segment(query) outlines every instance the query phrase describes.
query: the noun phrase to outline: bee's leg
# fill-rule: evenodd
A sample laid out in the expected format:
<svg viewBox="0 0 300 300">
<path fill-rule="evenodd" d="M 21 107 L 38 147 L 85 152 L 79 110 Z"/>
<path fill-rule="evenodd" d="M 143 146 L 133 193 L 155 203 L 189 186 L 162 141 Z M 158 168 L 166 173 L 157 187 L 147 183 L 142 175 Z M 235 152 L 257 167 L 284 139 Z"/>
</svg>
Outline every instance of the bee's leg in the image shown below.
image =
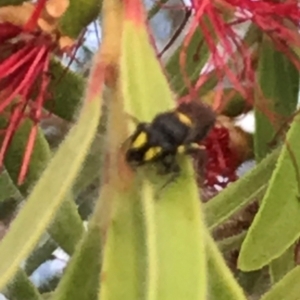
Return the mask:
<svg viewBox="0 0 300 300">
<path fill-rule="evenodd" d="M 193 158 L 193 165 L 198 183 L 201 186 L 204 179 L 205 173 L 205 169 L 208 157 L 207 154 L 206 148 L 204 145 L 200 145 L 195 143 L 193 143 L 185 145 L 185 151 L 184 153 L 192 156 Z"/>
<path fill-rule="evenodd" d="M 196 143 L 190 143 L 188 144 L 180 145 L 177 149 L 177 153 L 182 154 L 189 154 L 187 155 L 194 154 L 199 153 L 199 152 L 204 150 L 207 148 L 203 145 L 200 145 Z"/>
<path fill-rule="evenodd" d="M 165 174 L 176 174 L 177 177 L 180 172 L 180 168 L 176 159 L 175 155 L 169 155 L 162 160 L 162 164 L 164 168 L 165 172 Z"/>
<path fill-rule="evenodd" d="M 159 194 L 171 183 L 175 181 L 179 177 L 180 173 L 180 168 L 176 160 L 176 159 L 175 155 L 169 154 L 162 159 L 161 162 L 163 169 L 162 175 L 163 174 L 170 174 L 170 176 L 166 181 L 159 189 L 157 192 L 156 198 L 158 198 Z"/>
</svg>

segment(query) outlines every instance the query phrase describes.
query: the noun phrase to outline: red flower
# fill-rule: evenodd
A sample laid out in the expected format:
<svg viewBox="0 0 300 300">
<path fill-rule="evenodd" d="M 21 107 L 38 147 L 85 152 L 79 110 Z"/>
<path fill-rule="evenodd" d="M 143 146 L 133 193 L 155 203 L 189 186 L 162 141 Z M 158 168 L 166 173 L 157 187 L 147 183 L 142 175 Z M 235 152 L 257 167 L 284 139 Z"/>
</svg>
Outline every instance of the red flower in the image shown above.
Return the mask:
<svg viewBox="0 0 300 300">
<path fill-rule="evenodd" d="M 204 164 L 204 182 L 203 183 L 204 187 L 208 187 L 214 190 L 219 188 L 223 188 L 227 186 L 227 184 L 237 179 L 236 171 L 239 164 L 237 155 L 230 146 L 230 138 L 229 131 L 227 128 L 219 126 L 215 126 L 209 133 L 205 140 L 201 144 L 206 145 L 206 161 Z M 203 168 L 202 165 L 198 167 Z M 200 164 L 203 164 L 201 160 Z"/>
<path fill-rule="evenodd" d="M 34 124 L 30 132 L 19 175 L 18 182 L 20 184 L 24 181 L 33 149 L 38 128 L 38 124 L 43 116 L 43 103 L 49 99 L 48 86 L 50 80 L 48 75 L 50 59 L 51 55 L 58 50 L 58 45 L 52 36 L 37 29 L 37 22 L 46 0 L 43 0 L 38 2 L 29 21 L 23 26 L 19 26 L 6 22 L 0 23 L 0 93 L 1 97 L 0 104 L 0 113 L 3 117 L 8 114 L 7 126 L 3 132 L 2 144 L 0 150 L 0 165 L 3 164 L 4 157 L 14 134 L 25 118 L 30 118 Z"/>
<path fill-rule="evenodd" d="M 198 91 L 202 85 L 206 82 L 213 69 L 215 69 L 214 76 L 218 77 L 221 85 L 224 78 L 228 79 L 238 92 L 246 99 L 252 100 L 252 90 L 255 83 L 255 71 L 253 65 L 252 51 L 250 46 L 243 36 L 237 33 L 237 25 L 242 25 L 246 26 L 253 25 L 262 32 L 267 34 L 279 50 L 284 52 L 300 70 L 300 63 L 298 58 L 294 52 L 292 47 L 300 47 L 300 40 L 298 30 L 298 26 L 300 18 L 300 7 L 297 0 L 276 1 L 266 0 L 191 0 L 191 4 L 188 8 L 193 14 L 189 29 L 184 41 L 184 48 L 181 54 L 181 65 L 186 84 L 192 91 Z M 199 46 L 200 49 L 205 43 L 212 58 L 209 63 L 210 67 L 203 72 L 196 83 L 191 83 L 187 75 L 185 73 L 186 49 L 197 29 L 203 34 L 203 39 Z M 248 30 L 244 27 L 244 31 Z"/>
</svg>

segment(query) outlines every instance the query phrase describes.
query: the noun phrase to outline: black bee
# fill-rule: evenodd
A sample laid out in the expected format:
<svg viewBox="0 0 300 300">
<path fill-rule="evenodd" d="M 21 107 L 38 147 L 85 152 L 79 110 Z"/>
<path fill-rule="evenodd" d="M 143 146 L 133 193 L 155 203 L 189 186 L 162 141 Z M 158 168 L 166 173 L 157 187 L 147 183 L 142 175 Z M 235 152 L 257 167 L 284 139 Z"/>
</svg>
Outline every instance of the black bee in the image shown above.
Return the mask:
<svg viewBox="0 0 300 300">
<path fill-rule="evenodd" d="M 157 115 L 151 123 L 139 123 L 134 133 L 129 139 L 129 146 L 126 155 L 126 161 L 133 166 L 138 166 L 150 163 L 159 163 L 163 168 L 161 173 L 179 173 L 180 169 L 176 159 L 177 154 L 192 154 L 204 149 L 204 146 L 198 145 L 205 137 L 214 124 L 216 119 L 215 114 L 210 107 L 200 103 L 191 102 L 187 103 L 182 103 L 174 110 L 168 111 Z"/>
</svg>

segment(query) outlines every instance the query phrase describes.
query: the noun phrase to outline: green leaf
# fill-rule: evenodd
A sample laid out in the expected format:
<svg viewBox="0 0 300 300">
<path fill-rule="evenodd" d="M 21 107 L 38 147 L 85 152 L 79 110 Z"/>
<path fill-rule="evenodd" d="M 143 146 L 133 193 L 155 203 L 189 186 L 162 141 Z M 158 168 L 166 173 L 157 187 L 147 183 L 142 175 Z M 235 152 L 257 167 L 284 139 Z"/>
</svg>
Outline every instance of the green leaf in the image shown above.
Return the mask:
<svg viewBox="0 0 300 300">
<path fill-rule="evenodd" d="M 243 288 L 246 294 L 254 297 L 258 295 L 261 295 L 269 289 L 270 285 L 269 275 L 268 272 L 267 268 L 266 268 L 255 271 L 249 272 L 243 272 L 239 270 L 235 273 L 235 277 L 239 283 Z"/>
<path fill-rule="evenodd" d="M 70 192 L 65 196 L 65 200 L 62 203 L 53 221 L 49 226 L 48 232 L 51 236 L 58 244 L 61 248 L 69 254 L 72 254 L 84 231 L 83 223 L 78 213 L 76 204 L 75 204 Z M 69 225 L 72 224 L 72 226 Z"/>
<path fill-rule="evenodd" d="M 72 253 L 77 242 L 80 238 L 83 231 L 83 226 L 75 204 L 70 194 L 62 204 L 54 220 L 49 227 L 49 232 L 52 236 L 67 253 Z M 39 129 L 35 142 L 34 149 L 30 160 L 29 169 L 24 183 L 18 187 L 24 197 L 26 197 L 29 191 L 39 178 L 46 167 L 52 155 L 48 144 L 41 130 Z M 8 150 L 5 156 L 5 166 L 14 183 L 17 184 L 18 176 L 31 129 L 34 125 L 30 120 L 26 120 L 18 129 L 15 133 L 8 148 Z M 71 222 L 72 227 L 68 226 Z"/>
<path fill-rule="evenodd" d="M 103 134 L 95 137 L 95 139 L 91 147 L 90 152 L 87 157 L 85 161 L 82 169 L 77 179 L 73 188 L 74 195 L 78 195 L 83 190 L 100 175 L 102 168 L 104 157 L 103 152 L 104 154 L 104 149 L 106 144 L 105 141 L 105 135 Z"/>
<path fill-rule="evenodd" d="M 29 279 L 26 274 L 23 270 L 19 269 L 16 275 L 13 279 L 11 283 L 7 286 L 6 290 L 4 293 L 7 298 L 13 300 L 22 300 L 26 299 L 35 300 L 41 300 L 42 298 L 38 290 L 37 289 Z"/>
<path fill-rule="evenodd" d="M 271 290 L 261 297 L 261 300 L 299 300 L 300 290 L 299 280 L 300 276 L 300 267 L 296 267 L 291 271 L 281 280 L 272 287 Z"/>
<path fill-rule="evenodd" d="M 109 165 L 105 168 L 103 176 L 106 180 L 102 187 L 99 202 L 99 213 L 102 212 L 102 217 L 100 215 L 102 235 L 106 237 L 105 247 L 103 251 L 103 266 L 101 272 L 101 287 L 99 297 L 101 300 L 110 299 L 141 299 L 142 295 L 142 286 L 146 285 L 144 273 L 146 269 L 145 258 L 145 242 L 143 216 L 141 206 L 138 197 L 128 181 L 130 177 L 128 173 L 124 174 L 124 170 L 118 162 L 112 159 L 119 157 L 119 144 L 123 142 L 126 134 L 126 121 L 123 117 L 122 104 L 121 100 L 115 92 L 110 102 L 109 113 L 107 128 L 107 151 L 106 156 L 110 157 Z"/>
<path fill-rule="evenodd" d="M 26 274 L 30 275 L 44 262 L 49 259 L 52 254 L 58 246 L 51 238 L 47 236 L 46 239 L 43 244 L 38 246 L 30 255 L 27 259 L 25 265 L 25 270 Z"/>
<path fill-rule="evenodd" d="M 68 267 L 54 294 L 51 299 L 54 300 L 67 300 L 71 299 L 86 300 L 96 299 L 98 294 L 99 286 L 100 265 L 102 257 L 101 250 L 102 243 L 101 242 L 101 234 L 99 206 L 95 208 L 95 212 L 89 224 L 88 230 L 79 244 L 68 265 Z"/>
<path fill-rule="evenodd" d="M 242 289 L 238 284 L 234 278 L 233 274 L 227 266 L 222 256 L 215 243 L 208 233 L 207 234 L 206 242 L 207 264 L 208 264 L 207 268 L 209 276 L 208 277 L 209 290 L 208 293 L 210 300 L 245 300 L 247 299 Z"/>
<path fill-rule="evenodd" d="M 0 203 L 0 222 L 7 225 L 8 224 L 11 222 L 14 217 L 14 216 L 18 209 L 18 207 L 22 201 L 22 196 L 18 193 L 11 197 L 1 202 Z"/>
<path fill-rule="evenodd" d="M 19 192 L 18 190 L 12 181 L 9 175 L 5 169 L 0 175 L 0 192 L 1 190 L 0 197 L 0 202 L 2 202 L 13 196 L 15 196 L 19 194 Z"/>
<path fill-rule="evenodd" d="M 43 293 L 42 296 L 44 300 L 50 300 L 54 293 L 55 292 L 46 292 L 48 293 Z"/>
<path fill-rule="evenodd" d="M 183 46 L 179 47 L 168 61 L 166 66 L 166 70 L 169 75 L 170 79 L 170 83 L 176 94 L 180 96 L 184 95 L 187 91 L 187 89 L 182 72 L 180 60 L 180 54 L 183 50 L 186 56 L 185 71 L 191 83 L 195 83 L 199 76 L 200 72 L 207 60 L 209 56 L 208 47 L 204 42 L 200 52 L 196 50 L 203 41 L 203 37 L 202 33 L 198 30 L 196 30 L 192 37 L 190 42 L 187 47 Z"/>
<path fill-rule="evenodd" d="M 128 205 L 118 208 L 122 214 L 114 219 L 114 235 L 110 237 L 112 241 L 119 241 L 109 249 L 114 249 L 127 239 L 125 229 L 125 224 L 131 228 L 130 236 L 131 242 L 126 242 L 126 255 L 130 255 L 130 262 L 127 256 L 121 268 L 124 273 L 117 274 L 119 280 L 131 280 L 130 285 L 132 290 L 122 297 L 130 299 L 173 299 L 205 299 L 206 292 L 204 232 L 200 203 L 191 165 L 185 159 L 179 163 L 182 167 L 181 177 L 161 191 L 162 182 L 169 179 L 158 176 L 151 176 L 151 171 L 138 173 L 136 177 L 142 181 L 136 185 L 136 192 L 140 192 L 145 233 L 141 232 L 143 228 L 140 222 L 134 220 L 134 216 L 138 210 L 136 196 L 132 195 L 131 201 L 126 201 L 127 197 L 122 201 Z M 126 20 L 123 27 L 123 33 L 121 65 L 121 81 L 125 107 L 126 111 L 132 115 L 137 116 L 143 121 L 151 121 L 156 114 L 174 107 L 174 103 L 171 91 L 153 51 L 146 31 L 142 24 L 137 24 Z M 146 255 L 141 251 L 137 251 L 136 241 L 144 234 Z M 117 278 L 115 278 L 115 285 L 111 284 L 107 291 L 115 295 L 113 299 L 117 299 Z M 141 264 L 146 266 L 133 269 L 134 260 L 138 260 Z M 118 259 L 116 250 L 115 255 L 111 254 L 111 261 Z M 105 275 L 114 273 L 106 269 Z M 132 56 L 132 48 L 136 50 Z M 123 248 L 119 248 L 120 254 Z M 116 272 L 118 264 L 115 264 Z M 181 284 L 173 284 L 177 281 Z M 143 273 L 139 274 L 141 268 Z"/>
<path fill-rule="evenodd" d="M 208 226 L 211 230 L 220 224 L 252 201 L 262 196 L 267 188 L 268 182 L 273 172 L 279 153 L 279 148 L 267 156 L 263 161 L 237 181 L 233 183 L 204 205 L 205 217 Z"/>
<path fill-rule="evenodd" d="M 258 70 L 260 86 L 264 95 L 265 101 L 261 100 L 261 95 L 257 94 L 255 102 L 255 120 L 256 120 L 254 140 L 255 148 L 255 156 L 257 161 L 260 161 L 270 150 L 269 142 L 273 139 L 277 129 L 283 124 L 279 117 L 290 116 L 296 109 L 298 97 L 299 74 L 293 63 L 287 58 L 285 54 L 275 49 L 274 45 L 269 39 L 265 37 L 260 47 L 259 62 Z M 270 114 L 277 114 L 276 123 L 270 121 Z"/>
<path fill-rule="evenodd" d="M 222 240 L 218 242 L 218 247 L 222 253 L 225 253 L 233 250 L 240 249 L 240 247 L 245 237 L 247 232 L 245 231 L 243 231 L 243 232 L 233 236 L 231 236 Z"/>
<path fill-rule="evenodd" d="M 241 248 L 239 259 L 239 267 L 241 270 L 248 271 L 259 269 L 280 256 L 296 241 L 300 234 L 300 224 L 299 219 L 300 215 L 298 167 L 300 164 L 300 158 L 299 154 L 300 140 L 298 135 L 300 128 L 300 117 L 296 116 L 287 135 L 287 140 L 280 154 L 276 168 L 269 183 L 266 193 L 262 201 L 260 209 L 255 218 L 249 230 L 245 240 Z"/>
<path fill-rule="evenodd" d="M 125 100 L 124 104 L 125 108 L 125 111 L 133 113 L 137 117 L 146 122 L 150 122 L 156 114 L 174 107 L 175 103 L 167 81 L 154 55 L 154 50 L 148 45 L 148 38 L 144 32 L 137 31 L 128 24 L 126 25 L 126 32 L 123 41 L 123 54 L 121 57 L 121 82 Z M 131 46 L 136 51 L 134 56 L 130 51 Z M 129 34 L 138 34 L 139 38 L 134 38 Z"/>
<path fill-rule="evenodd" d="M 22 124 L 17 130 L 14 135 L 9 146 L 6 154 L 4 158 L 4 163 L 9 175 L 15 184 L 17 185 L 18 177 L 26 148 L 31 129 L 34 125 L 31 121 L 27 119 Z M 27 195 L 30 189 L 36 182 L 45 168 L 51 157 L 51 152 L 48 144 L 41 130 L 39 128 L 36 138 L 33 151 L 31 156 L 28 171 L 24 183 L 18 187 L 24 197 Z"/>
<path fill-rule="evenodd" d="M 162 184 L 162 179 L 158 178 L 158 182 L 153 188 L 156 193 L 159 193 L 159 199 L 149 199 L 149 201 L 154 201 L 156 217 L 156 221 L 154 225 L 156 228 L 157 250 L 159 278 L 158 284 L 158 294 L 157 299 L 165 300 L 168 299 L 205 299 L 206 295 L 206 256 L 204 238 L 204 232 L 205 230 L 197 186 L 194 180 L 193 169 L 190 163 L 185 160 L 183 162 L 179 161 L 182 168 L 180 178 L 176 179 L 176 183 L 166 187 L 164 191 L 159 192 Z M 175 282 L 181 283 L 176 286 Z"/>
<path fill-rule="evenodd" d="M 0 244 L 0 257 L 5 257 L 5 260 L 0 260 L 0 288 L 4 286 L 17 270 L 20 264 L 32 250 L 49 224 L 65 198 L 73 183 L 80 169 L 88 150 L 95 135 L 99 119 L 101 106 L 100 102 L 97 98 L 93 101 L 87 102 L 82 109 L 78 122 L 71 130 L 44 172 L 42 176 L 33 189 L 26 203 L 10 227 L 10 230 Z"/>
<path fill-rule="evenodd" d="M 144 230 L 143 218 L 141 206 L 138 197 L 134 191 L 132 189 L 121 192 L 112 193 L 109 199 L 113 204 L 113 211 L 112 222 L 108 230 L 104 251 L 103 266 L 101 272 L 101 286 L 99 298 L 102 300 L 125 299 L 137 300 L 144 299 L 144 293 L 143 291 L 146 287 L 146 277 L 145 272 L 147 272 L 145 260 L 146 260 Z M 100 202 L 104 202 L 109 193 L 104 193 Z"/>
<path fill-rule="evenodd" d="M 280 280 L 290 271 L 295 267 L 295 254 L 294 252 L 295 246 L 293 245 L 287 249 L 280 257 L 272 261 L 269 268 L 272 284 L 274 284 Z"/>
<path fill-rule="evenodd" d="M 226 95 L 230 96 L 230 93 L 234 93 L 234 94 L 226 104 L 222 110 L 222 114 L 223 114 L 229 117 L 234 118 L 239 116 L 243 114 L 248 110 L 249 104 L 234 88 L 227 88 L 223 90 L 224 94 L 224 98 Z"/>
<path fill-rule="evenodd" d="M 102 186 L 105 176 L 99 176 L 102 175 L 106 166 L 105 163 L 106 159 L 105 155 L 105 151 L 107 147 L 107 138 L 108 109 L 111 99 L 109 96 L 110 94 L 108 90 L 103 92 L 103 97 L 102 114 L 98 126 L 98 133 L 95 138 L 91 146 L 90 151 L 85 161 L 81 171 L 74 185 L 73 190 L 74 195 L 76 195 L 76 202 L 78 205 L 78 212 L 83 220 L 86 220 L 92 213 L 94 209 L 96 200 L 95 191 L 92 187 L 97 186 Z M 122 134 L 122 132 L 120 132 L 123 140 L 126 134 Z"/>
<path fill-rule="evenodd" d="M 62 65 L 58 60 L 52 59 L 50 66 L 50 71 L 54 78 L 50 82 L 49 87 L 52 97 L 51 101 L 46 101 L 44 105 L 45 108 L 59 117 L 68 121 L 73 121 L 76 117 L 77 112 L 80 107 L 83 97 L 85 85 L 85 80 L 77 74 L 67 69 L 67 67 Z"/>
</svg>

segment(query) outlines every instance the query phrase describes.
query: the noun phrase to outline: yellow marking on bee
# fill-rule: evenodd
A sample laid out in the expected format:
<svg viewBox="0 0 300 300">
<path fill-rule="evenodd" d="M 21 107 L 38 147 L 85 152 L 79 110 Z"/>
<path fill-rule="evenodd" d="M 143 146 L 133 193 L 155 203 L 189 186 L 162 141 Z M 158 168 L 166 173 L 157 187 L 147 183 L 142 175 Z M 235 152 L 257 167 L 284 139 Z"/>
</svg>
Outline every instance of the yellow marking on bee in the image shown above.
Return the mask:
<svg viewBox="0 0 300 300">
<path fill-rule="evenodd" d="M 161 153 L 162 149 L 163 148 L 156 146 L 158 147 L 152 147 L 148 149 L 144 155 L 144 161 L 148 161 L 153 159 L 154 158 L 160 153 Z"/>
<path fill-rule="evenodd" d="M 187 148 L 183 145 L 181 145 L 177 147 L 177 153 L 181 154 L 185 153 L 186 149 Z"/>
<path fill-rule="evenodd" d="M 135 139 L 130 147 L 135 149 L 140 148 L 146 144 L 147 140 L 147 134 L 145 132 L 141 132 Z"/>
<path fill-rule="evenodd" d="M 177 116 L 182 123 L 190 127 L 192 126 L 192 122 L 190 118 L 184 114 L 179 112 L 176 112 Z"/>
</svg>

